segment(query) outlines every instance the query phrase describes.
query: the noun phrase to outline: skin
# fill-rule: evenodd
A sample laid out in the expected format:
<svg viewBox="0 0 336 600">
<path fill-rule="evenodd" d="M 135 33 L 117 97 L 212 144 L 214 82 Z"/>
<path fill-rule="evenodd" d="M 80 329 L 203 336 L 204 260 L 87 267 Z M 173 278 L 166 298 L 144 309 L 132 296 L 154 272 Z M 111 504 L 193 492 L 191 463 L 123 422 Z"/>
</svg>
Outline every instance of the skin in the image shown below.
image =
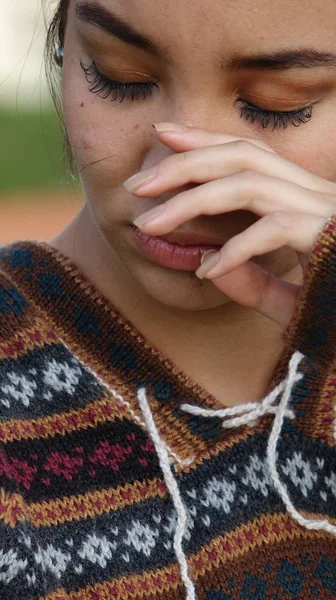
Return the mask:
<svg viewBox="0 0 336 600">
<path fill-rule="evenodd" d="M 283 349 L 282 334 L 297 305 L 304 266 L 318 234 L 336 208 L 336 110 L 336 66 L 327 67 L 231 72 L 226 61 L 234 56 L 272 52 L 299 46 L 333 53 L 336 21 L 336 3 L 317 0 L 223 0 L 199 1 L 101 0 L 104 5 L 126 19 L 138 30 L 150 36 L 168 52 L 166 57 L 156 58 L 76 18 L 75 1 L 71 0 L 66 31 L 62 82 L 63 108 L 70 141 L 79 168 L 87 201 L 73 222 L 50 243 L 71 258 L 96 286 L 154 345 L 225 405 L 261 399 Z M 165 269 L 145 259 L 134 247 L 128 226 L 143 213 L 165 203 L 164 219 L 144 225 L 144 232 L 159 236 L 184 226 L 230 239 L 220 252 L 221 260 L 213 273 L 201 279 L 193 273 Z M 147 81 L 155 78 L 160 83 L 149 100 L 114 102 L 91 93 L 80 65 L 80 58 L 88 66 L 94 60 L 106 76 L 120 81 Z M 314 104 L 310 122 L 274 131 L 240 117 L 236 101 L 237 90 L 243 99 L 265 110 L 287 111 Z M 136 173 L 155 167 L 160 176 L 148 186 L 129 192 L 122 183 Z M 151 124 L 165 122 L 187 125 L 187 133 L 156 133 Z"/>
</svg>

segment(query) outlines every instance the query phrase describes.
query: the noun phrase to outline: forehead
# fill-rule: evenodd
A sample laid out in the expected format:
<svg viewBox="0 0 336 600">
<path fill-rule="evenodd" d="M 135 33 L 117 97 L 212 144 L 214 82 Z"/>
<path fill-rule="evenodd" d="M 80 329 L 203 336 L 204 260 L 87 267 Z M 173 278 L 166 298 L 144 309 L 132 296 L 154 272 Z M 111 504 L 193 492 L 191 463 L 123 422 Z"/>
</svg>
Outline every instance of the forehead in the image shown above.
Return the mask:
<svg viewBox="0 0 336 600">
<path fill-rule="evenodd" d="M 206 53 L 223 55 L 269 51 L 287 48 L 309 47 L 328 52 L 335 52 L 336 28 L 336 0 L 177 0 L 98 0 L 101 5 L 128 21 L 136 30 L 146 34 L 166 48 L 170 56 L 178 57 L 180 53 L 192 52 L 195 59 Z M 96 0 L 86 0 L 94 5 Z M 71 0 L 75 6 L 78 0 Z"/>
</svg>

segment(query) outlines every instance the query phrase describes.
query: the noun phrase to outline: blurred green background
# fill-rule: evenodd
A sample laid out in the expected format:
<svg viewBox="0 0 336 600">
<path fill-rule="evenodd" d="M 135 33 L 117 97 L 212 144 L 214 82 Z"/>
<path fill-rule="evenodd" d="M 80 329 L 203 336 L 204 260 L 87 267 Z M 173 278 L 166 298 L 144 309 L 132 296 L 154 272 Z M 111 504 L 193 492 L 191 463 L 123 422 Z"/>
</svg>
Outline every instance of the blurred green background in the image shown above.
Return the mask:
<svg viewBox="0 0 336 600">
<path fill-rule="evenodd" d="M 44 71 L 44 48 L 46 36 L 46 28 L 42 8 L 42 2 L 51 19 L 59 0 L 3 0 L 1 4 L 0 29 L 0 246 L 19 239 L 51 239 L 64 228 L 79 210 L 83 201 L 83 194 L 78 182 L 71 178 L 64 153 L 61 128 L 49 94 Z"/>
<path fill-rule="evenodd" d="M 47 106 L 39 109 L 26 111 L 2 106 L 0 110 L 0 129 L 1 135 L 0 158 L 0 199 L 5 197 L 4 192 L 24 192 L 29 190 L 56 189 L 64 186 L 66 179 L 66 172 L 64 168 L 62 140 L 59 124 L 55 113 L 52 108 Z"/>
</svg>

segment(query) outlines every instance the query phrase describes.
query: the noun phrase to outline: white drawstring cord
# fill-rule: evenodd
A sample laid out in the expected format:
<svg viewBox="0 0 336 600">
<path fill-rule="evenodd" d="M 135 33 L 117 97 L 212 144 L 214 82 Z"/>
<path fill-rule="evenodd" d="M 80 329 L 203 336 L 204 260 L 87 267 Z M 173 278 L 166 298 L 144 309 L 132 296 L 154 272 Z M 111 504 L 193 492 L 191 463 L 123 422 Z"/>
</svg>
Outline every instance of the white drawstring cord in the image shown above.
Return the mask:
<svg viewBox="0 0 336 600">
<path fill-rule="evenodd" d="M 260 403 L 249 403 L 230 408 L 217 410 L 211 409 L 205 409 L 194 405 L 182 404 L 181 409 L 192 414 L 210 417 L 219 417 L 227 420 L 222 425 L 226 428 L 233 428 L 245 424 L 252 424 L 260 417 L 266 414 L 274 414 L 275 416 L 271 433 L 269 437 L 267 449 L 267 458 L 270 474 L 275 488 L 278 492 L 291 516 L 301 525 L 309 529 L 323 530 L 336 536 L 336 528 L 326 520 L 311 520 L 304 517 L 296 510 L 291 501 L 285 486 L 281 482 L 276 466 L 277 454 L 277 446 L 285 417 L 295 418 L 294 412 L 287 408 L 295 383 L 302 379 L 303 375 L 298 372 L 298 367 L 304 356 L 299 352 L 295 352 L 290 361 L 288 371 L 288 377 L 282 382 Z M 186 510 L 183 504 L 177 483 L 172 473 L 166 444 L 161 438 L 155 423 L 147 400 L 145 388 L 140 388 L 138 392 L 138 400 L 145 419 L 148 431 L 156 448 L 157 453 L 162 471 L 176 510 L 178 518 L 174 539 L 174 549 L 180 565 L 181 575 L 187 591 L 186 600 L 196 600 L 194 584 L 189 576 L 187 563 L 182 544 L 187 519 Z M 282 398 L 276 407 L 274 402 L 281 392 Z M 231 419 L 226 418 L 233 415 Z"/>
<path fill-rule="evenodd" d="M 279 394 L 285 390 L 285 382 L 281 382 L 261 403 L 248 403 L 231 408 L 221 409 L 206 409 L 194 405 L 184 404 L 180 405 L 180 409 L 191 414 L 209 417 L 218 417 L 223 419 L 222 428 L 233 428 L 242 425 L 249 424 L 265 414 L 277 414 L 278 407 L 273 405 Z M 284 415 L 290 418 L 295 418 L 293 411 L 286 409 Z M 230 419 L 225 418 L 229 416 L 242 414 L 240 413 L 247 413 L 247 414 Z M 296 381 L 300 380 L 302 376 L 296 376 Z"/>
<path fill-rule="evenodd" d="M 290 362 L 289 373 L 284 392 L 279 405 L 274 421 L 272 431 L 270 435 L 267 450 L 267 456 L 269 469 L 275 489 L 277 490 L 283 501 L 288 511 L 294 519 L 302 526 L 309 529 L 323 530 L 335 536 L 336 536 L 336 527 L 326 520 L 307 519 L 300 513 L 295 508 L 291 501 L 285 486 L 281 481 L 276 466 L 276 449 L 282 427 L 285 411 L 297 376 L 296 373 L 298 366 L 304 356 L 297 352 L 293 356 Z"/>
<path fill-rule="evenodd" d="M 145 388 L 140 388 L 137 393 L 139 404 L 144 416 L 148 430 L 154 443 L 166 484 L 174 503 L 178 518 L 177 525 L 174 537 L 174 547 L 176 556 L 180 565 L 181 575 L 187 591 L 187 595 L 186 600 L 196 600 L 195 590 L 194 585 L 188 574 L 188 566 L 186 558 L 182 548 L 182 540 L 185 533 L 187 518 L 186 510 L 183 504 L 178 486 L 171 469 L 169 457 L 166 444 L 161 438 L 156 426 L 147 400 Z"/>
</svg>

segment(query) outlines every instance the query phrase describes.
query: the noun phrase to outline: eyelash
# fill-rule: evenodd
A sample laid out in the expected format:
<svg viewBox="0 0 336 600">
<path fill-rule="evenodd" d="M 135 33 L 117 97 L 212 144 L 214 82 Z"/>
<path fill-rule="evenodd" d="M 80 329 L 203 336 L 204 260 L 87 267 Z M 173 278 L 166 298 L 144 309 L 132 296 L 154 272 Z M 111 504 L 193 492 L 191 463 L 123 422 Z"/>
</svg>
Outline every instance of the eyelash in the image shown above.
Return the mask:
<svg viewBox="0 0 336 600">
<path fill-rule="evenodd" d="M 90 86 L 89 91 L 96 94 L 103 99 L 110 97 L 111 101 L 115 101 L 119 99 L 120 103 L 126 98 L 132 100 L 139 100 L 142 93 L 142 101 L 153 95 L 154 87 L 158 87 L 157 82 L 135 82 L 123 83 L 112 80 L 101 73 L 98 69 L 94 61 L 87 68 L 80 59 L 80 65 Z M 253 124 L 257 121 L 265 130 L 273 122 L 273 131 L 276 129 L 286 129 L 289 124 L 297 127 L 307 122 L 311 119 L 313 106 L 309 106 L 293 111 L 272 111 L 264 110 L 252 105 L 239 98 L 237 103 L 240 109 L 240 116 Z"/>
<path fill-rule="evenodd" d="M 92 63 L 89 67 L 85 66 L 82 60 L 80 60 L 80 65 L 84 72 L 86 80 L 90 84 L 89 91 L 94 93 L 104 99 L 111 97 L 111 101 L 119 100 L 121 103 L 126 98 L 132 99 L 132 101 L 141 99 L 140 98 L 141 93 L 143 101 L 152 95 L 154 87 L 158 87 L 156 82 L 149 82 L 151 83 L 141 82 L 123 83 L 112 80 L 108 78 L 99 71 L 94 61 Z"/>
<path fill-rule="evenodd" d="M 299 109 L 291 111 L 271 111 L 263 110 L 240 99 L 239 98 L 238 105 L 240 108 L 240 116 L 253 124 L 257 121 L 261 125 L 263 129 L 266 129 L 269 125 L 273 123 L 273 131 L 276 129 L 286 129 L 289 124 L 290 124 L 296 127 L 308 122 L 312 116 L 313 107 L 309 106 Z"/>
</svg>

